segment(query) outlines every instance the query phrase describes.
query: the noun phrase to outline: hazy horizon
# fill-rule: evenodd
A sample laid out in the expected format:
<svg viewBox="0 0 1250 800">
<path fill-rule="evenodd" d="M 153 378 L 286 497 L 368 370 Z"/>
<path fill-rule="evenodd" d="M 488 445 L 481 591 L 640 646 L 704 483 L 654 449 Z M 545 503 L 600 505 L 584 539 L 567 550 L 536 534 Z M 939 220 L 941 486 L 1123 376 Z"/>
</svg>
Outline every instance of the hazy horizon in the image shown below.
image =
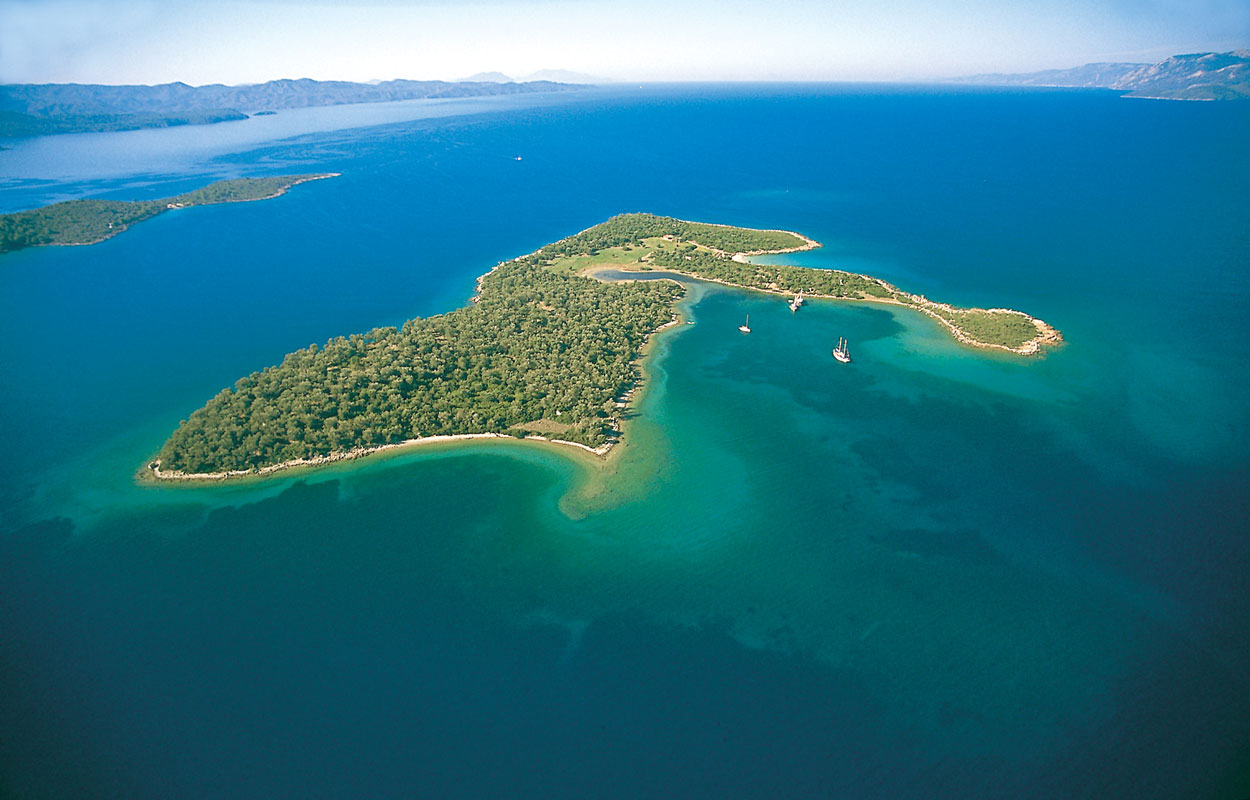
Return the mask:
<svg viewBox="0 0 1250 800">
<path fill-rule="evenodd" d="M 1127 0 L 1026 0 L 1006 6 L 985 0 L 887 0 L 867 8 L 855 3 L 795 0 L 766 8 L 739 1 L 680 0 L 623 4 L 592 0 L 443 1 L 355 0 L 337 4 L 268 0 L 163 5 L 147 0 L 12 0 L 0 7 L 0 83 L 191 84 L 255 84 L 289 77 L 363 82 L 392 79 L 457 80 L 481 72 L 501 72 L 513 78 L 544 70 L 566 70 L 596 76 L 601 82 L 768 81 L 922 82 L 981 73 L 1010 73 L 1074 67 L 1093 62 L 1156 62 L 1173 54 L 1250 48 L 1250 5 L 1232 0 L 1158 0 L 1142 7 Z"/>
</svg>

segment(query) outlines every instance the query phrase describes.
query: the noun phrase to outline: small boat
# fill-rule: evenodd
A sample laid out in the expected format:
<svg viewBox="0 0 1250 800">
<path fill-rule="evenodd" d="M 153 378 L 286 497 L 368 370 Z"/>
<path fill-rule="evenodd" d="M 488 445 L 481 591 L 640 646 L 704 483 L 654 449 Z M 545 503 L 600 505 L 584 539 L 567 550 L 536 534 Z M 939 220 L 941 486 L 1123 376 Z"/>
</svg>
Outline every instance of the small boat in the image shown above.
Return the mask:
<svg viewBox="0 0 1250 800">
<path fill-rule="evenodd" d="M 749 313 L 746 317 L 746 322 L 742 325 L 738 327 L 738 330 L 742 332 L 748 334 L 752 332 L 749 326 Z"/>
<path fill-rule="evenodd" d="M 804 302 L 801 292 L 790 301 L 789 306 L 791 311 L 794 312 L 798 310 L 802 306 Z"/>
<path fill-rule="evenodd" d="M 850 363 L 851 359 L 849 353 L 848 344 L 845 339 L 840 338 L 837 346 L 832 350 L 832 354 L 835 359 L 842 363 Z"/>
</svg>

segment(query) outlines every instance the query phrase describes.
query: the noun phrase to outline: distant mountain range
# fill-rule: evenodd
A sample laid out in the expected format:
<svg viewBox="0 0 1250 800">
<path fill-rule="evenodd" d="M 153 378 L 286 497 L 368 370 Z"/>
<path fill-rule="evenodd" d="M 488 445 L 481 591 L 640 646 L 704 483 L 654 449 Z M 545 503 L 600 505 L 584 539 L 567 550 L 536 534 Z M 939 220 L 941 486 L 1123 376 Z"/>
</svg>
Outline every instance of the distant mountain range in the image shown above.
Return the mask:
<svg viewBox="0 0 1250 800">
<path fill-rule="evenodd" d="M 180 82 L 153 86 L 138 85 L 122 86 L 79 84 L 17 84 L 0 86 L 0 138 L 71 132 L 133 129 L 245 119 L 249 113 L 304 107 L 435 98 L 465 97 L 565 91 L 584 87 L 548 80 L 500 83 L 475 81 L 455 82 L 396 80 L 367 83 L 300 79 L 239 86 L 210 85 L 195 87 Z"/>
<path fill-rule="evenodd" d="M 1250 50 L 1238 50 L 1226 53 L 1200 53 L 1173 56 L 1156 64 L 1132 63 L 1095 63 L 1073 68 L 1020 74 L 985 74 L 957 78 L 954 82 L 996 85 L 1108 88 L 1123 91 L 1125 96 L 1164 99 L 1203 100 L 1250 99 Z"/>
</svg>

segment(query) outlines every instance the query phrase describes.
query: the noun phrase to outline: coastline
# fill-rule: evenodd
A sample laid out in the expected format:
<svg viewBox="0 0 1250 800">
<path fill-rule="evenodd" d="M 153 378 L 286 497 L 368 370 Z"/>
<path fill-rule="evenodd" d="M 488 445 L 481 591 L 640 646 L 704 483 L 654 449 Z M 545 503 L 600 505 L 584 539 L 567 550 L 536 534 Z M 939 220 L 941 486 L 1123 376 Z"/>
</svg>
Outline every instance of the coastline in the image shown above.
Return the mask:
<svg viewBox="0 0 1250 800">
<path fill-rule="evenodd" d="M 596 448 L 573 441 L 554 439 L 536 434 L 528 434 L 524 438 L 501 433 L 487 432 L 482 433 L 428 436 L 367 448 L 359 448 L 306 459 L 296 459 L 271 465 L 254 470 L 234 470 L 212 473 L 188 473 L 177 471 L 163 472 L 159 466 L 159 459 L 149 462 L 141 472 L 141 476 L 145 476 L 156 482 L 192 482 L 197 483 L 216 482 L 244 478 L 262 478 L 287 470 L 308 467 L 315 467 L 363 458 L 383 452 L 434 444 L 483 439 L 501 439 L 519 442 L 535 442 L 574 447 L 600 458 L 605 457 L 615 443 L 609 443 Z"/>
</svg>

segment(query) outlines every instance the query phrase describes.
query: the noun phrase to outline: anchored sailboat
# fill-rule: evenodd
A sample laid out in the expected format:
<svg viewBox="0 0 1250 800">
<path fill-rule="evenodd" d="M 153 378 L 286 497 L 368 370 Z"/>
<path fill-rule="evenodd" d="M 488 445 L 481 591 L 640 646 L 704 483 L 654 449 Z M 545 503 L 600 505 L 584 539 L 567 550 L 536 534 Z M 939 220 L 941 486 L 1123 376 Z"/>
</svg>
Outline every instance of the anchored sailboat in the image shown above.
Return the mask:
<svg viewBox="0 0 1250 800">
<path fill-rule="evenodd" d="M 738 327 L 738 330 L 744 333 L 751 333 L 751 330 L 749 326 L 749 313 L 746 317 L 746 322 L 742 325 Z"/>
<path fill-rule="evenodd" d="M 797 311 L 803 304 L 804 300 L 802 296 L 802 292 L 801 292 L 791 300 L 789 304 L 790 310 L 793 312 Z"/>
<path fill-rule="evenodd" d="M 842 363 L 850 363 L 851 359 L 849 353 L 848 344 L 845 339 L 840 337 L 838 345 L 832 350 L 832 354 L 835 359 Z"/>
</svg>

